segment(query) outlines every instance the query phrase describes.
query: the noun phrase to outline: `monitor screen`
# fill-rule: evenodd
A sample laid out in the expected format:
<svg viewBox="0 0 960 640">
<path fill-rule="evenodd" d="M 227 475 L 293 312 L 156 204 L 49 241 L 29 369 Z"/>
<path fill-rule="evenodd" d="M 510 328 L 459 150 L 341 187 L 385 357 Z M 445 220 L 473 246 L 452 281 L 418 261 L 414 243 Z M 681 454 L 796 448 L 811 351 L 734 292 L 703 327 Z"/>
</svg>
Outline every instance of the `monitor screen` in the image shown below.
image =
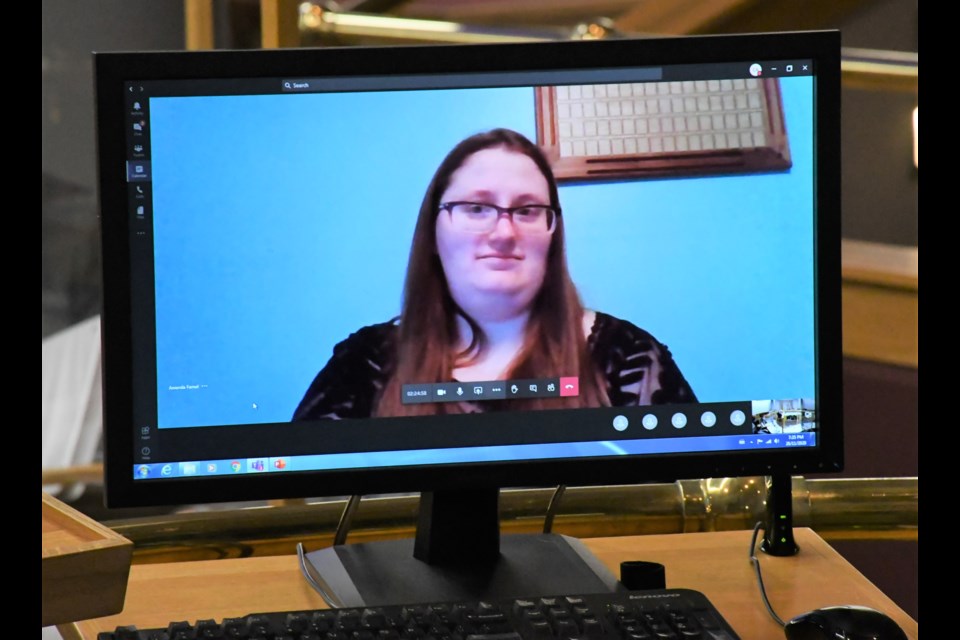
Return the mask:
<svg viewBox="0 0 960 640">
<path fill-rule="evenodd" d="M 837 34 L 811 33 L 649 40 L 336 50 L 99 54 L 96 58 L 105 305 L 103 315 L 107 498 L 115 506 L 503 486 L 640 482 L 681 478 L 839 470 L 841 463 L 839 269 L 839 67 Z"/>
</svg>

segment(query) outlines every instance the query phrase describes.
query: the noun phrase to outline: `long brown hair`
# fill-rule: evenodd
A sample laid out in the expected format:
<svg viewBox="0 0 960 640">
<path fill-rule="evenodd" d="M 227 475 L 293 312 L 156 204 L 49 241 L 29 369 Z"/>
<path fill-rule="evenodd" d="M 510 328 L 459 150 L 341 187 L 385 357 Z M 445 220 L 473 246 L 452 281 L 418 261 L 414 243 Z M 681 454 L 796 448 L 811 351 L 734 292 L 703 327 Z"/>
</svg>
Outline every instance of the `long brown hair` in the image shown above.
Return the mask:
<svg viewBox="0 0 960 640">
<path fill-rule="evenodd" d="M 405 281 L 403 302 L 391 368 L 376 405 L 375 414 L 382 416 L 423 415 L 462 412 L 459 403 L 401 404 L 401 384 L 451 381 L 457 363 L 482 353 L 486 340 L 480 327 L 460 309 L 451 296 L 436 248 L 436 218 L 439 213 L 440 198 L 449 185 L 452 176 L 474 152 L 492 148 L 501 148 L 528 156 L 537 166 L 549 184 L 550 204 L 560 213 L 557 184 L 548 161 L 538 146 L 516 131 L 500 128 L 468 137 L 455 146 L 441 162 L 426 191 L 415 228 Z M 517 379 L 579 375 L 580 395 L 575 397 L 507 401 L 510 409 L 602 406 L 610 404 L 604 386 L 588 350 L 583 328 L 584 310 L 567 268 L 562 214 L 558 216 L 547 258 L 546 273 L 541 289 L 534 299 L 523 345 L 506 377 Z M 458 315 L 463 317 L 472 329 L 472 342 L 465 351 L 459 350 Z"/>
</svg>

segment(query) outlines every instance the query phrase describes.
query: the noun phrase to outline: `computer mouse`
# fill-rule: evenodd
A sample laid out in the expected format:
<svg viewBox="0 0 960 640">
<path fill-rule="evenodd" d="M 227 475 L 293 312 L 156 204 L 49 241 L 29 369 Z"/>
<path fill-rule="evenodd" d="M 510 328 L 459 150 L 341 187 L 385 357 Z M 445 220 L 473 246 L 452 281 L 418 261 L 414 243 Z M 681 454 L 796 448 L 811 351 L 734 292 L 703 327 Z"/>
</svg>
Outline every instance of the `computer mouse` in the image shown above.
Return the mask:
<svg viewBox="0 0 960 640">
<path fill-rule="evenodd" d="M 804 613 L 790 620 L 785 626 L 786 640 L 908 640 L 905 632 L 890 618 L 882 612 L 866 607 L 852 605 L 827 607 Z"/>
</svg>

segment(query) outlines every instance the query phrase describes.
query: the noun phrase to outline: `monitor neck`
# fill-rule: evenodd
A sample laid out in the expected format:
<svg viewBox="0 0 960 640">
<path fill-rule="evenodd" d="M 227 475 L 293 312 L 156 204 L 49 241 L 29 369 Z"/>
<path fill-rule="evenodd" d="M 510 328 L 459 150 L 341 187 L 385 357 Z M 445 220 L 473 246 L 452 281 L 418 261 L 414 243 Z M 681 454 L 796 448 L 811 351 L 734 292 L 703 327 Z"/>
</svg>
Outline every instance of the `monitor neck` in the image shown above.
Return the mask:
<svg viewBox="0 0 960 640">
<path fill-rule="evenodd" d="M 492 564 L 500 555 L 500 543 L 499 490 L 494 488 L 468 491 L 445 491 L 423 492 L 421 496 L 414 549 L 414 557 L 423 562 L 434 565 Z"/>
</svg>

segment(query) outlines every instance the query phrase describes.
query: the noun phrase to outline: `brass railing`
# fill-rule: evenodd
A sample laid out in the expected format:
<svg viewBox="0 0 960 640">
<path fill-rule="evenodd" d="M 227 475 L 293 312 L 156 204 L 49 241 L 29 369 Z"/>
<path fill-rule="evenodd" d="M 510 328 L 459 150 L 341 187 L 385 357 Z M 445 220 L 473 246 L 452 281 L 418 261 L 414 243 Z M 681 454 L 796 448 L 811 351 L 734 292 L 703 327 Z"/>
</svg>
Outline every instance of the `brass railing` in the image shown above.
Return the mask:
<svg viewBox="0 0 960 640">
<path fill-rule="evenodd" d="M 274 37 L 264 39 L 281 46 L 368 44 L 374 42 L 381 44 L 447 44 L 521 42 L 580 39 L 608 39 L 626 36 L 641 37 L 647 34 L 622 32 L 613 20 L 602 18 L 565 27 L 512 27 L 470 24 L 465 22 L 410 18 L 381 14 L 339 11 L 319 2 L 300 2 L 297 8 L 296 30 L 288 29 L 291 38 L 284 42 Z M 918 92 L 918 53 L 845 47 L 842 51 L 841 68 L 845 85 L 880 90 Z"/>
<path fill-rule="evenodd" d="M 602 19 L 578 24 L 571 27 L 505 27 L 486 25 L 473 25 L 462 22 L 428 19 L 409 18 L 380 14 L 338 11 L 312 2 L 302 2 L 298 9 L 299 43 L 310 42 L 349 44 L 372 40 L 383 43 L 454 44 L 522 42 L 576 39 L 600 39 L 618 36 L 611 20 Z"/>
<path fill-rule="evenodd" d="M 748 529 L 763 516 L 767 488 L 761 477 L 678 481 L 668 484 L 568 488 L 556 514 L 553 531 L 579 537 L 596 537 Z M 303 502 L 197 512 L 183 512 L 147 518 L 107 521 L 107 525 L 135 543 L 134 562 L 142 563 L 289 554 L 300 541 L 310 550 L 330 545 L 344 504 L 344 500 L 309 503 Z M 916 541 L 918 537 L 918 478 L 810 479 L 795 476 L 793 483 L 795 525 L 813 528 L 826 539 L 879 539 Z M 349 540 L 355 542 L 412 536 L 418 508 L 418 495 L 370 497 L 363 501 L 355 517 Z M 547 505 L 553 492 L 548 489 L 503 490 L 501 497 L 502 531 L 512 533 L 538 531 L 542 528 Z"/>
</svg>

